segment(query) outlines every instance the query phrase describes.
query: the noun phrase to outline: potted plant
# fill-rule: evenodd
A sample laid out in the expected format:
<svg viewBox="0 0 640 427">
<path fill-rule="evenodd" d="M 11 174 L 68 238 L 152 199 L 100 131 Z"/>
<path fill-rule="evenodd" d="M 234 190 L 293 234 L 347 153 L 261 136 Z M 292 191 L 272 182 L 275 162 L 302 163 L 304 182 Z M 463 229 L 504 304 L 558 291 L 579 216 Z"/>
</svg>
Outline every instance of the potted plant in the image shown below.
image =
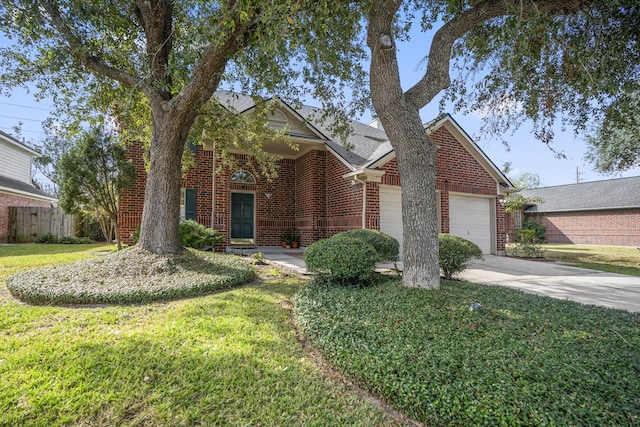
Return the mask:
<svg viewBox="0 0 640 427">
<path fill-rule="evenodd" d="M 288 232 L 284 232 L 281 236 L 281 244 L 283 248 L 290 248 L 293 241 L 291 231 L 286 231 Z"/>
<path fill-rule="evenodd" d="M 294 229 L 290 231 L 291 242 L 291 247 L 294 248 L 298 248 L 300 244 L 301 237 L 299 232 L 295 229 Z"/>
</svg>

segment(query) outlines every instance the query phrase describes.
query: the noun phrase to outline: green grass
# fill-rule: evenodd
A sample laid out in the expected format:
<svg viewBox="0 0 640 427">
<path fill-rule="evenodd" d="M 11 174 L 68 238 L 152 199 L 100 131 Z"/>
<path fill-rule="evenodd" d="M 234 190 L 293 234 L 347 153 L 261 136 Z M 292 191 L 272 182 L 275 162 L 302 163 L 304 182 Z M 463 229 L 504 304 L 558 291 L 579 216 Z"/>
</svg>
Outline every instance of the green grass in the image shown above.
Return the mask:
<svg viewBox="0 0 640 427">
<path fill-rule="evenodd" d="M 305 334 L 338 369 L 368 390 L 381 396 L 402 412 L 429 425 L 640 425 L 640 314 L 595 307 L 528 294 L 502 287 L 493 287 L 454 281 L 443 281 L 442 290 L 436 292 L 402 287 L 397 279 L 389 279 L 367 288 L 332 287 L 315 284 L 305 287 L 294 299 L 298 321 Z M 469 307 L 473 301 L 482 304 L 482 310 L 470 312 Z"/>
<path fill-rule="evenodd" d="M 329 379 L 306 358 L 290 322 L 289 299 L 304 281 L 265 266 L 259 282 L 223 293 L 153 305 L 72 308 L 27 306 L 0 292 L 0 425 L 391 425 L 383 414 L 341 384 Z M 15 265 L 20 261 L 8 259 L 12 248 L 21 252 L 24 246 L 2 247 L 4 265 Z M 46 252 L 46 261 L 32 255 L 35 263 L 50 261 L 50 244 L 35 247 Z"/>
<path fill-rule="evenodd" d="M 104 253 L 115 250 L 115 245 L 99 244 L 84 244 L 80 245 L 62 244 L 43 244 L 27 243 L 23 244 L 0 245 L 0 283 L 3 283 L 12 274 L 18 271 L 28 269 L 67 262 L 72 262 L 94 256 L 99 253 Z"/>
<path fill-rule="evenodd" d="M 634 247 L 607 246 L 585 245 L 572 245 L 544 244 L 542 246 L 546 258 L 567 263 L 574 266 L 583 268 L 636 276 L 640 276 L 640 250 Z"/>
</svg>

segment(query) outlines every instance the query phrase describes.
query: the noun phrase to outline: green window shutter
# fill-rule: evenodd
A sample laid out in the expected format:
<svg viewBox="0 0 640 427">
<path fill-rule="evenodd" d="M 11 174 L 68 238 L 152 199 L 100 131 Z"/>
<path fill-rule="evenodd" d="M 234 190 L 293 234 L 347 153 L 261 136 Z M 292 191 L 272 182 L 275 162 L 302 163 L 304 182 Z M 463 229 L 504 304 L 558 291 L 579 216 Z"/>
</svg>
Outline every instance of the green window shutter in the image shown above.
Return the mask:
<svg viewBox="0 0 640 427">
<path fill-rule="evenodd" d="M 194 156 L 197 154 L 197 143 L 193 141 L 189 141 L 191 142 L 188 142 L 188 148 Z"/>
<path fill-rule="evenodd" d="M 187 188 L 185 191 L 185 219 L 196 220 L 196 193 L 195 189 Z"/>
</svg>

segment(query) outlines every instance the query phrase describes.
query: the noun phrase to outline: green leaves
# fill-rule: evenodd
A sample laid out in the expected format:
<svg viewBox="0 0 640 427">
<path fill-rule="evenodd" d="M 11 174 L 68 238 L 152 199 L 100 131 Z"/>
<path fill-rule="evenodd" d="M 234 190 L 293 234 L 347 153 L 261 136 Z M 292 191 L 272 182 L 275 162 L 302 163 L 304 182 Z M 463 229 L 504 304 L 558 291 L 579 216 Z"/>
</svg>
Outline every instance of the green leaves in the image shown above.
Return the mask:
<svg viewBox="0 0 640 427">
<path fill-rule="evenodd" d="M 527 294 L 503 287 L 444 281 L 439 292 L 402 287 L 396 278 L 366 288 L 318 286 L 313 284 L 302 289 L 294 298 L 297 320 L 305 334 L 331 364 L 367 390 L 380 396 L 401 412 L 427 425 L 464 425 L 485 426 L 508 425 L 633 425 L 638 423 L 640 385 L 636 381 L 640 358 L 640 315 Z M 470 312 L 468 307 L 474 300 L 482 304 L 482 310 Z"/>
</svg>

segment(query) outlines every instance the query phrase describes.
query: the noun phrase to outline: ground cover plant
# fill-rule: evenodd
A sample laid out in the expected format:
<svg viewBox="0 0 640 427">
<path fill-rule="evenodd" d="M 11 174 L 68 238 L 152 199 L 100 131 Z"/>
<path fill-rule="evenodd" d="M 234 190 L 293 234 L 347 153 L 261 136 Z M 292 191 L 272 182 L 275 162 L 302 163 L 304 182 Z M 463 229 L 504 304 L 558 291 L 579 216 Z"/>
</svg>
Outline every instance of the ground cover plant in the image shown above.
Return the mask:
<svg viewBox="0 0 640 427">
<path fill-rule="evenodd" d="M 137 303 L 197 295 L 202 293 L 224 289 L 243 284 L 253 277 L 253 270 L 249 263 L 236 256 L 185 249 L 180 254 L 162 255 L 154 254 L 137 247 L 110 253 L 101 257 L 94 257 L 76 262 L 44 267 L 19 272 L 7 278 L 7 287 L 12 294 L 23 301 L 35 304 Z"/>
<path fill-rule="evenodd" d="M 0 425 L 36 425 L 49 426 L 72 425 L 143 425 L 166 426 L 189 425 L 346 425 L 361 426 L 394 425 L 381 412 L 339 383 L 326 377 L 306 356 L 291 325 L 289 299 L 304 280 L 264 265 L 258 272 L 259 278 L 247 286 L 201 297 L 141 305 L 77 307 L 42 307 L 19 303 L 6 292 L 0 294 Z M 21 246 L 0 247 L 3 262 L 12 257 L 9 253 Z"/>
<path fill-rule="evenodd" d="M 546 258 L 562 262 L 578 267 L 629 275 L 640 276 L 640 251 L 635 247 L 584 245 L 543 244 L 542 247 Z"/>
<path fill-rule="evenodd" d="M 637 380 L 640 370 L 640 314 L 595 307 L 528 294 L 510 289 L 443 280 L 440 292 L 402 287 L 398 279 L 389 278 L 367 288 L 323 285 L 315 282 L 301 290 L 294 299 L 297 320 L 303 332 L 334 366 L 368 390 L 380 396 L 406 415 L 430 425 L 637 425 L 640 421 L 640 384 Z M 481 310 L 469 310 L 473 302 L 480 302 Z"/>
</svg>

